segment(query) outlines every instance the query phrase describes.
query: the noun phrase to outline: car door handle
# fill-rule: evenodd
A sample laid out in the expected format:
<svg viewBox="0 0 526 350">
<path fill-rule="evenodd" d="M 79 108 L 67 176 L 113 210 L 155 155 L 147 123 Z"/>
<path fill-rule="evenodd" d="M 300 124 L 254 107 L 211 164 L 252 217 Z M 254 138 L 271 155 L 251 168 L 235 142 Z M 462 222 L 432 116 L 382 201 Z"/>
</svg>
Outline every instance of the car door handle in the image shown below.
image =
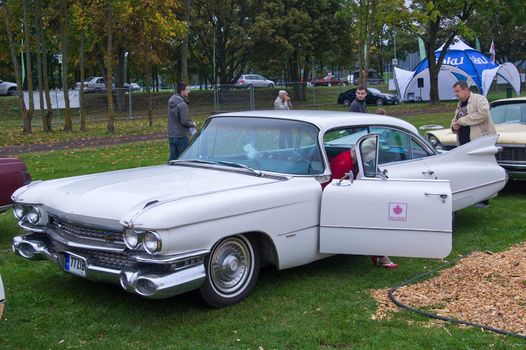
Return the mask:
<svg viewBox="0 0 526 350">
<path fill-rule="evenodd" d="M 425 192 L 424 194 L 427 196 L 437 196 L 441 198 L 443 203 L 445 203 L 446 199 L 448 196 L 448 194 L 440 193 L 429 193 Z"/>
<path fill-rule="evenodd" d="M 422 171 L 422 174 L 425 175 L 425 174 L 432 175 L 434 174 L 434 171 L 430 170 L 426 170 L 428 171 Z"/>
</svg>

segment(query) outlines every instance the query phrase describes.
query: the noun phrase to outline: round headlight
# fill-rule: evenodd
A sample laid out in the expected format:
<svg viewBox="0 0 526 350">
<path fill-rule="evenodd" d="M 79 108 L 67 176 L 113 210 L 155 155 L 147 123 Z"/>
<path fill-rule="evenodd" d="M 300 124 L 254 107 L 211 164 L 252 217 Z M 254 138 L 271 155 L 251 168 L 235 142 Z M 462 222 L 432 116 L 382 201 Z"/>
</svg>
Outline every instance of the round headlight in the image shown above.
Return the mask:
<svg viewBox="0 0 526 350">
<path fill-rule="evenodd" d="M 32 224 L 38 224 L 41 217 L 41 215 L 40 210 L 36 207 L 30 207 L 27 213 L 27 220 Z"/>
<path fill-rule="evenodd" d="M 126 246 L 130 249 L 134 249 L 139 245 L 140 241 L 140 232 L 137 231 L 131 228 L 127 228 L 124 232 L 124 241 Z"/>
<path fill-rule="evenodd" d="M 25 216 L 26 208 L 23 206 L 19 204 L 14 204 L 13 207 L 13 213 L 15 217 L 19 220 L 20 220 Z"/>
<path fill-rule="evenodd" d="M 143 242 L 145 250 L 149 253 L 152 254 L 156 253 L 160 251 L 162 246 L 162 242 L 159 235 L 155 232 L 145 232 Z"/>
</svg>

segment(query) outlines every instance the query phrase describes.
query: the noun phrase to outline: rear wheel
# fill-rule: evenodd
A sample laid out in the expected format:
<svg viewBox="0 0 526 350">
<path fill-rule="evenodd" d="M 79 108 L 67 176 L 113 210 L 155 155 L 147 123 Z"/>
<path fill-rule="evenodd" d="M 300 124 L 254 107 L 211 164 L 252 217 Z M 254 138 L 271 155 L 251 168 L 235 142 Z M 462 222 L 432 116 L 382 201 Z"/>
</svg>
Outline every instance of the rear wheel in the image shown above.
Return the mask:
<svg viewBox="0 0 526 350">
<path fill-rule="evenodd" d="M 379 106 L 385 105 L 384 104 L 384 100 L 382 98 L 378 98 L 376 101 L 376 105 Z"/>
<path fill-rule="evenodd" d="M 255 285 L 259 274 L 260 264 L 260 259 L 256 244 L 253 240 L 243 235 L 239 235 L 225 238 L 217 243 L 213 248 L 209 256 L 205 258 L 206 277 L 205 281 L 199 290 L 202 297 L 209 306 L 216 308 L 220 308 L 234 304 L 242 300 L 248 295 Z"/>
<path fill-rule="evenodd" d="M 351 100 L 350 99 L 346 99 L 343 101 L 343 105 L 347 107 L 349 107 L 351 103 Z"/>
</svg>

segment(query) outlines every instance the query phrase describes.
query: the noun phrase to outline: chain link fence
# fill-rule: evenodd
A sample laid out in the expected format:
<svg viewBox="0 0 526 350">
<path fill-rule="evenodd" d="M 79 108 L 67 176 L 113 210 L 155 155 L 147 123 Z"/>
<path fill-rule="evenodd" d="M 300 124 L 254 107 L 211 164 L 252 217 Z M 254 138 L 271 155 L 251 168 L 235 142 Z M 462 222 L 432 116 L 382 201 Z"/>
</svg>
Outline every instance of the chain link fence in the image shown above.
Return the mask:
<svg viewBox="0 0 526 350">
<path fill-rule="evenodd" d="M 346 84 L 319 86 L 298 82 L 290 82 L 268 87 L 252 87 L 242 88 L 234 85 L 222 84 L 213 88 L 193 86 L 189 96 L 190 110 L 191 114 L 205 116 L 216 113 L 233 111 L 273 109 L 275 100 L 280 90 L 286 90 L 290 96 L 293 109 L 305 109 L 328 105 L 338 105 L 338 95 L 354 87 Z M 114 89 L 112 94 L 114 115 L 116 119 L 141 119 L 146 118 L 150 115 L 154 118 L 165 117 L 167 113 L 167 103 L 174 91 L 168 90 L 147 92 L 128 89 Z M 107 120 L 108 112 L 108 101 L 106 91 L 83 93 L 83 113 L 87 121 Z M 51 93 L 51 102 L 53 110 L 54 123 L 60 124 L 64 115 L 64 96 L 62 91 L 54 89 Z M 79 115 L 79 90 L 69 90 L 70 105 L 74 121 L 78 123 Z M 0 102 L 0 117 L 19 118 L 19 112 L 15 101 L 12 106 Z M 40 114 L 40 107 L 38 91 L 34 95 L 35 115 L 36 119 Z M 500 86 L 492 83 L 491 92 L 504 92 L 510 86 Z M 381 91 L 386 91 L 387 86 L 377 86 Z M 26 107 L 30 96 L 25 92 Z"/>
</svg>

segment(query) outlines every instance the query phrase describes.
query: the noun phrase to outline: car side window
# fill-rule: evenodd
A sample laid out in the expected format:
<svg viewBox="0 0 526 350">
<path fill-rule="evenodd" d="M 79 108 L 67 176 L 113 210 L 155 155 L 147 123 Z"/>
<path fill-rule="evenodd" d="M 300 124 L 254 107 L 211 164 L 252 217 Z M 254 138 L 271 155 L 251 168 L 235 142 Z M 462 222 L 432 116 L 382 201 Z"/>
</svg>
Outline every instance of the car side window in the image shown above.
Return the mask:
<svg viewBox="0 0 526 350">
<path fill-rule="evenodd" d="M 402 131 L 390 128 L 378 127 L 371 127 L 371 133 L 377 133 L 380 135 L 379 139 L 380 145 L 378 159 L 379 157 L 378 163 L 382 164 L 413 159 L 412 146 L 412 140 L 410 135 Z"/>
<path fill-rule="evenodd" d="M 423 158 L 431 155 L 430 154 L 427 150 L 426 150 L 418 143 L 413 139 L 411 141 L 411 151 L 412 159 L 416 159 Z"/>
</svg>

